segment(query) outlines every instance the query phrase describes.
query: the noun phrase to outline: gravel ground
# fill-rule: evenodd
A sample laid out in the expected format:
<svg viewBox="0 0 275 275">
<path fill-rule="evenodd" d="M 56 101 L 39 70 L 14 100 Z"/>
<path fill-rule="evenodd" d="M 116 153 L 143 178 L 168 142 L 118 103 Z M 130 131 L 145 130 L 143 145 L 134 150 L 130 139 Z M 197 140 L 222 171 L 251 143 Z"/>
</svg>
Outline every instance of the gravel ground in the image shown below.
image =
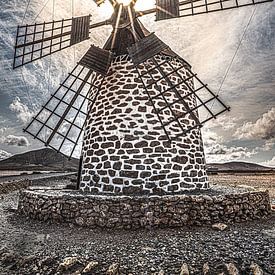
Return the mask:
<svg viewBox="0 0 275 275">
<path fill-rule="evenodd" d="M 98 261 L 98 265 L 90 274 L 105 274 L 109 266 L 114 263 L 120 263 L 120 274 L 158 274 L 162 270 L 167 274 L 180 274 L 180 270 L 183 263 L 187 263 L 191 274 L 202 274 L 203 263 L 209 263 L 210 269 L 210 275 L 214 275 L 223 271 L 225 263 L 234 263 L 242 274 L 249 274 L 249 266 L 253 262 L 259 265 L 263 270 L 265 274 L 275 274 L 275 214 L 268 220 L 231 225 L 224 231 L 216 231 L 210 227 L 196 227 L 176 229 L 162 229 L 131 231 L 104 231 L 57 224 L 49 224 L 31 220 L 17 215 L 14 210 L 17 205 L 18 191 L 0 196 L 0 274 L 18 274 L 22 275 L 35 274 L 81 274 L 73 272 L 82 269 L 89 261 Z M 57 272 L 59 265 L 65 257 L 75 257 L 79 260 L 72 268 L 62 272 Z M 47 186 L 53 182 L 45 182 Z M 61 183 L 70 183 L 68 180 Z"/>
</svg>

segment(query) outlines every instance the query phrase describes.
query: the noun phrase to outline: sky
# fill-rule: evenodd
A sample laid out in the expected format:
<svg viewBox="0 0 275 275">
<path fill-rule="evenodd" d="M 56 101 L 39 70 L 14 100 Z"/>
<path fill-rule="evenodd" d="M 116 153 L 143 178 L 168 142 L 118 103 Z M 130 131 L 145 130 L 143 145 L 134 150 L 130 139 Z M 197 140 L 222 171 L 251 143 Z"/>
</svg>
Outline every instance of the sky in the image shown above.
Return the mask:
<svg viewBox="0 0 275 275">
<path fill-rule="evenodd" d="M 222 100 L 231 107 L 231 111 L 206 124 L 203 129 L 203 137 L 207 162 L 247 161 L 275 167 L 275 9 L 275 2 L 263 4 L 236 9 L 158 22 L 154 21 L 154 15 L 148 15 L 142 18 L 142 22 L 150 31 L 155 33 L 177 53 L 192 65 L 192 69 L 214 92 L 218 92 Z M 98 28 L 91 33 L 91 39 L 73 47 L 57 53 L 17 70 L 12 70 L 13 47 L 17 25 L 35 22 L 39 22 L 84 15 L 90 13 L 94 22 L 105 20 L 110 16 L 111 8 L 107 5 L 98 8 L 92 0 L 31 0 L 24 18 L 28 0 L 1 0 L 0 9 L 0 160 L 15 154 L 43 147 L 44 146 L 21 131 L 71 70 L 90 45 L 103 46 L 111 31 L 109 26 Z M 149 8 L 155 2 L 151 0 L 138 0 L 137 4 L 139 9 Z"/>
</svg>

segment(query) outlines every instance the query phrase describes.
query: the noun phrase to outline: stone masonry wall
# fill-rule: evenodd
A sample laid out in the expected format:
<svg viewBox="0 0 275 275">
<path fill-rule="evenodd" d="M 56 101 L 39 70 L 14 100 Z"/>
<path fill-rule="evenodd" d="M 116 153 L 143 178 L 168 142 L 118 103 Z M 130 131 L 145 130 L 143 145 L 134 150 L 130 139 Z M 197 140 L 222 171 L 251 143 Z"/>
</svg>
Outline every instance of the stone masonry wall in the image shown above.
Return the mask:
<svg viewBox="0 0 275 275">
<path fill-rule="evenodd" d="M 136 71 L 128 56 L 118 58 L 112 64 L 103 84 L 102 89 L 94 107 L 89 114 L 84 136 L 83 149 L 83 159 L 82 174 L 80 190 L 94 194 L 122 194 L 126 195 L 135 194 L 156 194 L 181 193 L 185 190 L 196 189 L 205 189 L 209 188 L 205 167 L 205 160 L 200 129 L 194 129 L 185 136 L 177 139 L 173 144 L 169 143 L 160 124 Z M 179 133 L 180 129 L 175 123 L 171 123 L 168 133 L 175 135 Z M 194 125 L 194 121 L 188 114 L 182 122 L 185 127 Z M 182 96 L 190 92 L 184 83 L 177 86 Z M 191 109 L 196 105 L 196 100 L 193 95 L 185 99 Z M 182 104 L 176 104 L 172 107 L 180 114 L 186 111 Z M 153 97 L 159 88 L 163 88 L 167 85 L 164 81 L 161 87 L 151 87 L 150 93 Z M 184 67 L 177 72 L 184 76 L 189 78 L 189 73 Z M 163 113 L 163 117 L 169 121 L 171 114 L 168 110 Z M 165 94 L 168 100 L 177 95 L 170 91 Z M 180 78 L 176 74 L 171 76 L 175 83 L 180 82 Z M 157 103 L 158 108 L 163 106 L 163 100 L 159 99 Z M 162 56 L 157 56 L 158 61 L 163 63 Z M 158 72 L 152 71 L 153 76 L 157 76 Z M 174 59 L 175 66 L 181 66 Z M 143 81 L 150 83 L 149 79 Z M 191 79 L 189 85 L 193 85 Z"/>
<path fill-rule="evenodd" d="M 264 218 L 268 217 L 271 212 L 271 210 L 268 192 L 250 192 L 239 194 L 231 194 L 215 196 L 201 195 L 185 195 L 141 197 L 83 195 L 79 192 L 53 191 L 26 190 L 21 192 L 19 200 L 18 211 L 23 214 L 32 218 L 45 221 L 70 223 L 82 226 L 107 228 L 128 229 L 135 229 L 147 227 L 176 227 L 190 225 L 204 226 L 219 222 L 232 223 Z"/>
</svg>

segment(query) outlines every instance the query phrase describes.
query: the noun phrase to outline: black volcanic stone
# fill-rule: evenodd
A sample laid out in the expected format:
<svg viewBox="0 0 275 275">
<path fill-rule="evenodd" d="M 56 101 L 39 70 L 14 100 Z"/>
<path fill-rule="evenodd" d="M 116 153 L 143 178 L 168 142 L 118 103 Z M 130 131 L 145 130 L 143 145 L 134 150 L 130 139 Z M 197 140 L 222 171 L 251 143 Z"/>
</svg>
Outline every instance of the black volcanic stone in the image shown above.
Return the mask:
<svg viewBox="0 0 275 275">
<path fill-rule="evenodd" d="M 192 170 L 190 173 L 191 178 L 192 177 L 196 177 L 198 174 L 199 173 L 195 170 Z"/>
<path fill-rule="evenodd" d="M 178 190 L 179 189 L 178 185 L 169 185 L 168 188 L 169 193 L 170 192 L 174 192 Z"/>
<path fill-rule="evenodd" d="M 103 165 L 101 164 L 103 163 L 99 163 L 98 165 L 97 163 L 96 169 L 101 169 Z"/>
<path fill-rule="evenodd" d="M 158 160 L 157 158 L 158 162 L 166 162 L 165 158 L 158 158 Z"/>
<path fill-rule="evenodd" d="M 122 113 L 122 110 L 121 109 L 117 109 L 117 108 L 113 110 L 111 114 L 117 114 Z"/>
<path fill-rule="evenodd" d="M 141 141 L 139 142 L 134 145 L 136 149 L 137 148 L 143 148 L 148 146 L 148 142 L 146 141 Z"/>
<path fill-rule="evenodd" d="M 110 160 L 113 161 L 117 161 L 121 158 L 118 156 L 110 156 Z"/>
<path fill-rule="evenodd" d="M 155 186 L 157 186 L 155 182 L 148 182 L 145 184 L 145 188 L 152 189 L 157 187 Z"/>
<path fill-rule="evenodd" d="M 88 156 L 85 160 L 85 163 L 90 163 L 90 159 L 91 160 Z"/>
<path fill-rule="evenodd" d="M 166 149 L 160 146 L 158 147 L 156 147 L 155 150 L 156 153 L 165 153 L 166 151 Z"/>
<path fill-rule="evenodd" d="M 170 183 L 171 182 L 167 181 L 161 180 L 163 181 L 159 181 L 159 186 L 162 187 L 169 185 Z"/>
<path fill-rule="evenodd" d="M 155 175 L 151 177 L 150 180 L 151 181 L 155 181 L 164 180 L 166 177 L 166 175 Z"/>
<path fill-rule="evenodd" d="M 95 171 L 93 170 L 89 170 L 88 174 L 89 173 L 91 175 L 95 175 Z"/>
<path fill-rule="evenodd" d="M 184 167 L 184 170 L 187 171 L 193 168 L 193 166 L 191 165 L 186 165 L 188 166 Z"/>
<path fill-rule="evenodd" d="M 134 131 L 134 135 L 138 136 L 139 135 L 144 135 L 144 132 L 142 131 L 136 131 L 138 130 Z"/>
<path fill-rule="evenodd" d="M 93 169 L 94 167 L 94 165 L 90 163 L 89 164 L 85 164 L 84 167 L 85 168 L 89 169 Z"/>
<path fill-rule="evenodd" d="M 97 157 L 92 157 L 91 160 L 91 162 L 99 162 L 101 160 Z"/>
<path fill-rule="evenodd" d="M 143 148 L 143 153 L 152 153 L 153 151 L 153 149 L 151 148 Z"/>
<path fill-rule="evenodd" d="M 117 170 L 121 170 L 122 164 L 122 162 L 115 162 L 113 165 L 113 169 Z M 109 171 L 110 171 L 110 170 L 109 169 Z"/>
<path fill-rule="evenodd" d="M 107 171 L 103 170 L 98 170 L 97 173 L 102 176 L 106 176 L 107 175 Z"/>
<path fill-rule="evenodd" d="M 171 169 L 172 167 L 172 163 L 168 163 L 164 165 L 163 168 L 166 169 Z"/>
<path fill-rule="evenodd" d="M 106 161 L 105 163 L 104 161 L 104 169 L 111 168 L 111 164 L 110 161 Z"/>
<path fill-rule="evenodd" d="M 179 164 L 174 164 L 173 166 L 173 170 L 178 170 L 178 171 L 182 170 L 182 166 L 178 165 Z"/>
<path fill-rule="evenodd" d="M 103 150 L 97 150 L 96 152 L 95 150 L 95 155 L 100 156 L 104 155 L 105 153 L 105 151 Z"/>
<path fill-rule="evenodd" d="M 106 192 L 113 192 L 114 190 L 114 186 L 112 185 L 105 185 L 107 184 L 103 185 L 103 191 Z"/>
<path fill-rule="evenodd" d="M 147 157 L 145 154 L 140 154 L 142 155 L 134 155 L 133 158 L 138 159 L 143 159 Z"/>
<path fill-rule="evenodd" d="M 137 139 L 138 138 L 132 135 L 128 135 L 126 134 L 124 138 L 125 141 L 133 141 Z"/>
<path fill-rule="evenodd" d="M 94 155 L 94 151 L 92 150 L 88 150 L 87 152 L 87 156 L 93 156 Z"/>
<path fill-rule="evenodd" d="M 133 148 L 133 147 L 132 143 L 128 142 L 126 142 L 122 144 L 122 148 Z"/>
<path fill-rule="evenodd" d="M 144 162 L 144 164 L 151 164 L 155 162 L 155 160 L 153 159 L 145 159 Z"/>
<path fill-rule="evenodd" d="M 168 179 L 172 178 L 176 178 L 180 177 L 180 174 L 176 173 L 172 173 L 167 176 Z"/>
<path fill-rule="evenodd" d="M 137 165 L 136 168 L 138 170 L 145 170 L 145 166 L 143 165 Z"/>
<path fill-rule="evenodd" d="M 143 178 L 147 178 L 151 176 L 152 175 L 151 172 L 143 171 L 145 172 L 141 172 L 140 177 Z"/>
<path fill-rule="evenodd" d="M 94 149 L 99 149 L 99 144 L 97 143 L 93 143 L 91 147 Z"/>
<path fill-rule="evenodd" d="M 156 140 L 153 141 L 150 143 L 150 147 L 155 147 L 160 145 L 160 142 L 158 141 L 154 141 Z"/>
<path fill-rule="evenodd" d="M 123 88 L 126 90 L 131 90 L 136 88 L 137 86 L 137 84 L 126 84 L 126 86 L 125 84 Z"/>
<path fill-rule="evenodd" d="M 104 161 L 108 160 L 108 155 L 103 155 L 101 160 L 104 162 Z"/>
<path fill-rule="evenodd" d="M 116 173 L 114 170 L 109 169 L 108 172 L 110 176 L 110 177 L 114 177 Z"/>
<path fill-rule="evenodd" d="M 93 181 L 95 182 L 99 182 L 100 178 L 98 175 L 94 175 L 92 178 Z"/>
<path fill-rule="evenodd" d="M 91 177 L 90 179 L 90 176 L 87 176 L 87 175 L 83 177 L 83 181 L 90 181 Z"/>
<path fill-rule="evenodd" d="M 114 147 L 114 143 L 112 142 L 105 142 L 107 143 L 102 143 L 101 146 L 103 149 L 110 148 L 110 147 Z"/>
<path fill-rule="evenodd" d="M 137 149 L 130 149 L 125 151 L 127 151 L 127 154 L 138 154 L 140 151 Z"/>
<path fill-rule="evenodd" d="M 133 178 L 135 179 L 138 178 L 138 171 L 133 171 L 124 170 L 120 171 L 120 177 Z"/>
<path fill-rule="evenodd" d="M 181 163 L 179 164 L 184 164 L 188 162 L 188 158 L 184 156 L 177 156 L 171 159 L 173 162 Z"/>
<path fill-rule="evenodd" d="M 108 177 L 103 177 L 101 180 L 103 181 L 101 182 L 108 183 L 110 182 L 110 178 Z"/>
<path fill-rule="evenodd" d="M 142 139 L 151 140 L 155 140 L 155 137 L 154 136 L 146 135 L 142 137 L 144 138 Z"/>
<path fill-rule="evenodd" d="M 147 108 L 146 110 L 146 106 L 139 106 L 138 109 L 139 112 L 146 112 Z"/>
<path fill-rule="evenodd" d="M 132 180 L 132 184 L 135 185 L 142 185 L 143 184 L 143 180 L 139 179 L 135 179 L 137 180 Z"/>
<path fill-rule="evenodd" d="M 161 165 L 158 163 L 156 163 L 152 165 L 152 168 L 155 169 L 160 170 L 161 169 Z"/>
<path fill-rule="evenodd" d="M 113 184 L 120 184 L 120 185 L 124 184 L 124 180 L 121 178 L 114 178 L 113 180 Z"/>
<path fill-rule="evenodd" d="M 136 164 L 140 164 L 141 162 L 141 160 L 135 159 L 128 159 L 130 160 L 126 160 L 125 163 L 128 163 L 132 165 Z"/>
<path fill-rule="evenodd" d="M 114 136 L 110 136 L 106 138 L 110 141 L 114 141 L 118 140 L 118 136 L 112 135 Z"/>
<path fill-rule="evenodd" d="M 180 185 L 181 188 L 188 188 L 186 189 L 194 188 L 194 185 L 192 184 L 190 184 L 186 182 L 181 182 Z"/>
</svg>

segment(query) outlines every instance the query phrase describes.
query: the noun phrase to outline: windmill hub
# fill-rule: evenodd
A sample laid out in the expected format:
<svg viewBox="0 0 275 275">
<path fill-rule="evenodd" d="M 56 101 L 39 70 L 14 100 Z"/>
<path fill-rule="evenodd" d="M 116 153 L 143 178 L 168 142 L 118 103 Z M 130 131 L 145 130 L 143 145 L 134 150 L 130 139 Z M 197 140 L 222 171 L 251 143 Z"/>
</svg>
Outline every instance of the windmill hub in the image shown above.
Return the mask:
<svg viewBox="0 0 275 275">
<path fill-rule="evenodd" d="M 131 29 L 131 25 L 134 26 L 134 22 L 136 21 L 136 13 L 133 6 L 124 6 L 120 5 L 115 7 L 114 12 L 110 20 L 112 25 L 114 29 L 122 29 L 128 27 Z"/>
</svg>

